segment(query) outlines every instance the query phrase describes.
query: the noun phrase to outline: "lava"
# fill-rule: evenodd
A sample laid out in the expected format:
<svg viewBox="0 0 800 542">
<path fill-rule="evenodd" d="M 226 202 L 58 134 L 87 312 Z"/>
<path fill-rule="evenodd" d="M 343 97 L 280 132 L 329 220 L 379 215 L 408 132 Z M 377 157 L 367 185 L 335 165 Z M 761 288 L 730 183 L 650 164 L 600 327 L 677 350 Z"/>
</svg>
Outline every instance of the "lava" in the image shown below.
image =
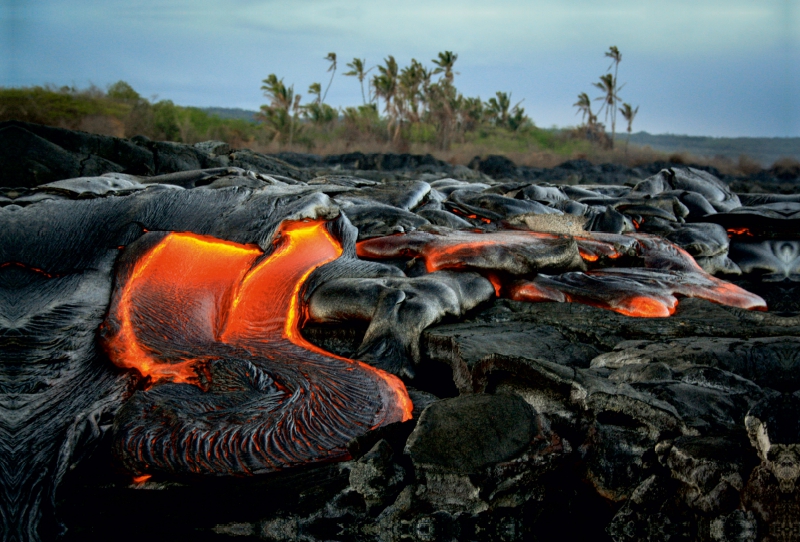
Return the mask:
<svg viewBox="0 0 800 542">
<path fill-rule="evenodd" d="M 726 230 L 730 238 L 739 236 L 752 237 L 754 236 L 750 229 L 746 227 L 742 227 L 740 228 L 729 228 Z"/>
<path fill-rule="evenodd" d="M 501 271 L 516 276 L 547 270 L 582 269 L 584 265 L 576 241 L 570 237 L 540 232 L 506 230 L 487 233 L 456 231 L 443 235 L 420 232 L 364 240 L 357 244 L 357 254 L 364 258 L 384 259 L 410 257 L 421 257 L 424 261 L 428 272 L 446 269 L 468 269 L 481 272 Z"/>
<path fill-rule="evenodd" d="M 119 416 L 116 451 L 130 471 L 142 475 L 155 470 L 176 473 L 252 474 L 272 471 L 294 465 L 348 458 L 346 442 L 371 428 L 410 419 L 412 404 L 400 379 L 363 363 L 330 354 L 307 342 L 299 333 L 305 317 L 299 295 L 308 276 L 316 269 L 342 255 L 342 245 L 330 235 L 325 221 L 283 221 L 268 255 L 259 248 L 188 233 L 148 234 L 159 237 L 148 245 L 143 238 L 121 269 L 109 316 L 102 329 L 103 344 L 112 361 L 121 367 L 134 368 L 152 381 L 152 387 L 133 396 Z"/>
<path fill-rule="evenodd" d="M 133 477 L 133 481 L 135 485 L 139 485 L 143 484 L 147 481 L 152 477 L 152 475 L 144 474 L 146 475 L 136 476 Z"/>
<path fill-rule="evenodd" d="M 627 235 L 594 233 L 569 239 L 573 245 L 567 245 L 565 236 L 547 233 L 522 231 L 505 231 L 483 234 L 457 232 L 441 235 L 418 232 L 362 241 L 356 247 L 361 257 L 380 259 L 385 258 L 418 257 L 424 259 L 428 272 L 443 269 L 472 269 L 483 273 L 492 283 L 498 296 L 503 295 L 515 300 L 533 302 L 577 302 L 607 309 L 629 316 L 640 317 L 667 317 L 675 313 L 679 297 L 698 297 L 722 304 L 752 310 L 767 310 L 763 299 L 737 286 L 714 277 L 705 272 L 685 250 L 657 236 L 635 233 Z M 607 267 L 626 254 L 641 261 L 644 268 Z M 581 262 L 588 262 L 601 268 L 586 272 Z M 580 260 L 566 256 L 573 253 Z M 543 274 L 555 270 L 555 275 Z"/>
</svg>

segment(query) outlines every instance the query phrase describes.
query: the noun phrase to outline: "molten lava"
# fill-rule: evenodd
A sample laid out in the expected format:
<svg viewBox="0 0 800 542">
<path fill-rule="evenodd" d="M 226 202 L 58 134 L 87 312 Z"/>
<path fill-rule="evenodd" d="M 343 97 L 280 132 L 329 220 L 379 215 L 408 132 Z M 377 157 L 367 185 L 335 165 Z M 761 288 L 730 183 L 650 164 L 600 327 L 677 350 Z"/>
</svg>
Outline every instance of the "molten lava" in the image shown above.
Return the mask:
<svg viewBox="0 0 800 542">
<path fill-rule="evenodd" d="M 667 317 L 674 313 L 678 304 L 678 296 L 703 298 L 717 303 L 753 310 L 767 310 L 763 299 L 737 286 L 707 274 L 685 250 L 659 237 L 637 233 L 626 235 L 596 233 L 574 238 L 572 248 L 582 261 L 596 266 L 611 265 L 625 253 L 644 263 L 644 268 L 608 267 L 585 272 L 572 260 L 565 256 L 568 251 L 564 236 L 546 233 L 522 231 L 503 231 L 490 233 L 455 232 L 443 235 L 418 232 L 362 241 L 356 247 L 361 257 L 380 259 L 385 258 L 418 257 L 424 259 L 428 271 L 469 268 L 483 273 L 492 283 L 498 296 L 503 295 L 515 300 L 533 302 L 578 302 L 611 310 L 628 316 L 643 317 Z M 548 267 L 559 274 L 551 275 L 542 274 Z M 502 282 L 501 277 L 507 277 L 508 285 Z M 553 250 L 561 246 L 562 253 Z"/>
<path fill-rule="evenodd" d="M 342 245 L 330 235 L 325 221 L 285 221 L 279 229 L 271 252 L 266 256 L 259 248 L 188 233 L 148 234 L 163 237 L 153 245 L 140 244 L 122 271 L 109 316 L 102 330 L 104 345 L 112 361 L 121 367 L 134 368 L 158 385 L 134 396 L 120 416 L 117 452 L 131 471 L 141 474 L 152 471 L 239 474 L 267 472 L 293 465 L 347 458 L 346 442 L 372 428 L 411 418 L 412 404 L 400 379 L 363 363 L 329 354 L 306 341 L 300 333 L 305 313 L 299 295 L 308 276 L 316 269 L 342 255 Z"/>
<path fill-rule="evenodd" d="M 739 237 L 741 236 L 752 237 L 754 236 L 750 229 L 746 227 L 742 227 L 740 228 L 729 228 L 725 231 L 727 231 L 729 237 Z"/>
</svg>

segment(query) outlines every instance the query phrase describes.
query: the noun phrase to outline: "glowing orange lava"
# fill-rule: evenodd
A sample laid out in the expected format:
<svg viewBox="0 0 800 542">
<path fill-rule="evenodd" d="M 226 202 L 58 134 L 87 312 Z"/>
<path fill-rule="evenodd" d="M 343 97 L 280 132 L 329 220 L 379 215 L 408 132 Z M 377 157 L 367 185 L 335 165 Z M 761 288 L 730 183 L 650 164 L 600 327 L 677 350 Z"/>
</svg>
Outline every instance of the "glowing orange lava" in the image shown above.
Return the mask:
<svg viewBox="0 0 800 542">
<path fill-rule="evenodd" d="M 479 220 L 486 224 L 490 224 L 492 222 L 489 218 L 481 217 L 475 214 L 466 214 L 459 210 L 460 209 L 453 208 L 452 211 L 454 214 L 464 216 L 467 218 L 474 220 Z"/>
<path fill-rule="evenodd" d="M 615 259 L 621 256 L 621 254 L 614 245 L 613 243 L 587 237 L 575 237 L 581 257 L 586 261 L 593 262 L 598 261 L 600 257 L 612 259 Z"/>
<path fill-rule="evenodd" d="M 526 281 L 515 284 L 510 290 L 509 295 L 510 299 L 521 301 L 536 302 L 570 302 L 571 298 L 566 294 L 556 289 L 547 287 L 533 282 Z"/>
<path fill-rule="evenodd" d="M 287 341 L 303 349 L 329 357 L 335 357 L 305 340 L 300 333 L 304 318 L 300 300 L 300 292 L 305 281 L 316 268 L 337 258 L 342 254 L 341 244 L 330 235 L 323 220 L 311 221 L 284 221 L 276 235 L 273 251 L 267 256 L 256 246 L 233 243 L 209 237 L 186 233 L 170 233 L 136 262 L 116 301 L 118 328 L 105 337 L 105 346 L 110 358 L 121 367 L 134 368 L 154 382 L 165 380 L 181 383 L 196 383 L 199 367 L 197 358 L 188 355 L 181 359 L 165 361 L 138 341 L 136 330 L 145 325 L 154 334 L 158 325 L 181 330 L 183 335 L 200 345 L 217 342 L 249 347 Z M 412 406 L 404 386 L 397 377 L 360 362 L 336 357 L 380 377 L 393 392 L 396 404 L 400 406 L 403 421 L 410 419 Z M 169 305 L 169 322 L 150 322 L 137 312 L 147 312 L 150 318 L 159 313 L 150 307 Z"/>
<path fill-rule="evenodd" d="M 197 381 L 196 360 L 192 358 L 166 363 L 138 341 L 134 330 L 138 322 L 133 305 L 133 300 L 143 304 L 158 303 L 171 305 L 170 322 L 162 322 L 166 326 L 177 327 L 187 330 L 200 341 L 212 342 L 218 332 L 217 323 L 224 319 L 225 307 L 229 304 L 233 291 L 251 265 L 262 253 L 258 247 L 241 245 L 189 233 L 174 233 L 168 235 L 136 263 L 119 298 L 118 310 L 120 326 L 118 332 L 105 343 L 106 349 L 114 363 L 125 368 L 134 368 L 154 382 L 166 380 L 182 383 L 192 383 Z"/>
<path fill-rule="evenodd" d="M 595 233 L 573 237 L 581 259 L 602 268 L 587 272 L 574 272 L 567 268 L 563 274 L 551 276 L 533 273 L 523 281 L 519 275 L 511 284 L 505 284 L 492 261 L 500 262 L 514 255 L 505 248 L 524 247 L 529 250 L 544 249 L 565 236 L 539 232 L 507 231 L 478 234 L 461 231 L 441 236 L 420 232 L 366 240 L 357 244 L 357 255 L 368 258 L 422 257 L 429 272 L 445 269 L 475 269 L 492 281 L 497 296 L 506 296 L 514 300 L 533 302 L 577 302 L 607 309 L 629 316 L 642 317 L 666 317 L 675 313 L 679 296 L 700 298 L 726 305 L 753 310 L 767 310 L 763 299 L 737 286 L 712 276 L 705 272 L 685 250 L 658 236 L 636 233 L 626 235 Z M 643 260 L 644 268 L 606 267 L 624 254 Z"/>
<path fill-rule="evenodd" d="M 583 248 L 579 246 L 579 252 L 581 256 L 584 261 L 594 262 L 600 259 L 598 255 Z"/>
<path fill-rule="evenodd" d="M 746 227 L 741 228 L 729 228 L 725 231 L 727 231 L 729 237 L 737 236 L 741 236 L 754 237 L 753 233 Z"/>
</svg>

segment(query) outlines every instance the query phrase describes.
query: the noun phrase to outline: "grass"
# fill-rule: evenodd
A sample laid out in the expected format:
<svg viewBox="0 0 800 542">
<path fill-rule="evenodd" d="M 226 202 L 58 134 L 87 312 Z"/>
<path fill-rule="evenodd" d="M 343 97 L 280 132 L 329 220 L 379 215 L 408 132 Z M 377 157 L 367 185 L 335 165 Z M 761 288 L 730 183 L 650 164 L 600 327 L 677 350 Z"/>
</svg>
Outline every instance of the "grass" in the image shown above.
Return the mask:
<svg viewBox="0 0 800 542">
<path fill-rule="evenodd" d="M 553 130 L 542 129 L 529 124 L 515 131 L 486 124 L 456 135 L 447 149 L 439 148 L 436 127 L 430 124 L 403 126 L 400 138 L 391 139 L 386 120 L 375 116 L 348 120 L 343 118 L 319 125 L 306 121 L 296 123 L 292 144 L 281 143 L 265 126 L 239 118 L 223 118 L 194 107 L 181 107 L 167 100 L 152 103 L 142 98 L 127 84 L 120 82 L 111 86 L 107 92 L 95 87 L 81 90 L 70 87 L 41 86 L 20 88 L 0 88 L 0 121 L 17 120 L 119 137 L 130 137 L 141 134 L 155 140 L 166 140 L 191 144 L 211 139 L 225 141 L 235 148 L 249 148 L 258 152 L 271 153 L 286 151 L 327 155 L 358 151 L 366 153 L 404 152 L 418 154 L 430 154 L 449 163 L 466 165 L 476 156 L 501 154 L 520 165 L 536 167 L 553 167 L 570 159 L 584 159 L 596 164 L 613 163 L 635 166 L 656 161 L 714 166 L 724 174 L 749 175 L 761 170 L 760 164 L 746 156 L 735 159 L 718 156 L 710 158 L 683 153 L 671 154 L 633 145 L 626 148 L 624 136 L 619 137 L 614 150 L 587 140 L 579 129 Z M 797 167 L 795 160 L 789 165 L 775 163 L 782 169 Z"/>
</svg>

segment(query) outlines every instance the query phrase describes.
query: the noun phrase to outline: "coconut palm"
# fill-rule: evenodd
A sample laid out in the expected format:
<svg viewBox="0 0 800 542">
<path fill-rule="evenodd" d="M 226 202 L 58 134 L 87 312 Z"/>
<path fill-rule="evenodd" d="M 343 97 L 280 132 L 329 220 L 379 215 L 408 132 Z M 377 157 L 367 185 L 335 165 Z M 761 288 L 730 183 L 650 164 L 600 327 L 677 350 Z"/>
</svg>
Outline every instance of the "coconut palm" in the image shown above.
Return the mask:
<svg viewBox="0 0 800 542">
<path fill-rule="evenodd" d="M 483 103 L 479 97 L 465 97 L 461 102 L 460 112 L 461 120 L 462 130 L 467 131 L 473 130 L 476 128 L 483 118 L 485 113 Z"/>
<path fill-rule="evenodd" d="M 337 57 L 335 52 L 329 52 L 325 59 L 332 63 L 326 71 L 331 72 L 331 78 L 323 96 L 322 97 L 321 102 L 324 102 L 328 91 L 333 81 L 334 77 L 337 67 Z"/>
<path fill-rule="evenodd" d="M 512 107 L 511 104 L 511 93 L 506 93 L 497 91 L 496 98 L 490 98 L 486 104 L 486 113 L 489 119 L 493 121 L 496 126 L 501 126 L 515 131 L 530 119 L 524 113 L 524 108 L 519 107 L 522 101 L 519 102 Z"/>
<path fill-rule="evenodd" d="M 623 87 L 617 87 L 617 81 L 613 74 L 610 73 L 600 76 L 600 81 L 592 84 L 603 92 L 601 96 L 595 99 L 604 102 L 597 114 L 605 110 L 605 118 L 607 123 L 610 115 L 612 124 L 612 136 L 610 142 L 611 147 L 613 149 L 615 133 L 615 124 L 616 112 L 615 105 L 618 99 L 618 92 Z"/>
<path fill-rule="evenodd" d="M 265 95 L 270 99 L 270 103 L 269 107 L 288 110 L 291 106 L 294 98 L 294 92 L 293 87 L 286 87 L 282 79 L 278 79 L 275 74 L 270 74 L 267 79 L 261 81 L 264 83 L 261 88 Z"/>
<path fill-rule="evenodd" d="M 510 95 L 506 93 L 498 91 L 496 94 L 496 98 L 491 98 L 487 101 L 486 108 L 487 115 L 497 126 L 505 126 L 507 122 L 510 106 Z"/>
<path fill-rule="evenodd" d="M 605 54 L 605 56 L 612 59 L 612 63 L 609 66 L 608 70 L 610 71 L 612 66 L 614 67 L 613 83 L 614 87 L 611 98 L 610 109 L 612 132 L 611 146 L 613 147 L 615 135 L 616 115 L 617 109 L 618 111 L 617 103 L 619 99 L 618 94 L 622 87 L 617 88 L 616 85 L 618 81 L 618 67 L 621 60 L 621 53 L 616 46 L 610 46 L 608 51 Z M 605 111 L 608 113 L 608 109 Z"/>
<path fill-rule="evenodd" d="M 530 120 L 524 112 L 524 108 L 520 107 L 521 101 L 512 107 L 511 112 L 508 118 L 507 122 L 507 126 L 510 130 L 515 131 L 519 130 L 523 125 L 527 124 Z"/>
<path fill-rule="evenodd" d="M 270 100 L 269 105 L 262 105 L 258 118 L 275 132 L 274 140 L 289 138 L 290 142 L 293 136 L 294 120 L 290 112 L 296 102 L 299 106 L 299 95 L 295 97 L 293 86 L 288 87 L 283 83 L 283 79 L 278 79 L 275 74 L 270 74 L 263 82 L 261 89 Z"/>
<path fill-rule="evenodd" d="M 623 103 L 622 107 L 619 110 L 624 119 L 627 121 L 627 131 L 628 135 L 626 140 L 625 153 L 627 156 L 628 145 L 632 129 L 632 123 L 635 117 L 638 112 L 639 106 L 637 106 L 634 110 L 629 103 Z"/>
<path fill-rule="evenodd" d="M 572 105 L 579 109 L 575 114 L 582 113 L 582 122 L 591 126 L 595 117 L 592 112 L 591 107 L 591 101 L 587 93 L 583 92 L 578 95 L 578 100 Z M 586 122 L 588 117 L 588 123 Z"/>
<path fill-rule="evenodd" d="M 407 106 L 406 110 L 408 117 L 408 121 L 414 123 L 420 121 L 419 108 L 419 102 L 421 95 L 421 88 L 425 80 L 427 73 L 422 64 L 415 59 L 412 59 L 411 64 L 401 70 L 398 79 L 398 89 L 403 101 L 407 102 Z"/>
<path fill-rule="evenodd" d="M 458 73 L 453 71 L 453 66 L 458 57 L 459 56 L 451 51 L 438 52 L 438 59 L 432 59 L 432 61 L 437 67 L 433 72 L 433 74 L 444 73 L 444 78 L 448 83 L 452 84 L 454 78 L 454 74 Z"/>
<path fill-rule="evenodd" d="M 314 103 L 321 103 L 321 83 L 316 82 L 309 85 L 308 93 L 317 97 L 314 99 Z"/>
<path fill-rule="evenodd" d="M 379 74 L 374 77 L 372 81 L 376 96 L 382 97 L 385 102 L 385 111 L 389 118 L 388 129 L 391 133 L 391 128 L 398 125 L 398 117 L 399 111 L 396 98 L 397 92 L 398 65 L 394 57 L 391 55 L 384 60 L 385 66 L 378 66 Z"/>
<path fill-rule="evenodd" d="M 357 76 L 361 86 L 362 100 L 364 104 L 367 104 L 367 100 L 364 91 L 364 80 L 366 76 L 375 66 L 365 70 L 365 59 L 354 58 L 352 62 L 345 64 L 351 70 L 344 73 L 345 76 Z"/>
<path fill-rule="evenodd" d="M 616 46 L 610 46 L 608 51 L 605 54 L 605 56 L 612 59 L 612 63 L 607 70 L 610 71 L 612 65 L 615 69 L 614 74 L 615 80 L 617 76 L 618 66 L 621 61 L 621 53 Z"/>
</svg>

